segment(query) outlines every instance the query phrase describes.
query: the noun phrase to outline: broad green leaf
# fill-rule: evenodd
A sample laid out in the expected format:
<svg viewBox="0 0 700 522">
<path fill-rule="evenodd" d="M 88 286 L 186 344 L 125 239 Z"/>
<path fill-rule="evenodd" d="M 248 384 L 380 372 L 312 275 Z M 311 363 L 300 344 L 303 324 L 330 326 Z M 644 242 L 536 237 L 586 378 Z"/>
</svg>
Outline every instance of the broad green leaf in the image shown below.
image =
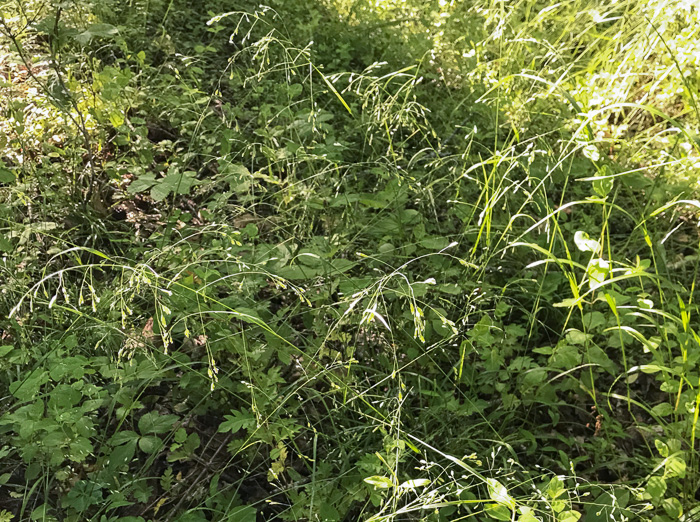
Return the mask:
<svg viewBox="0 0 700 522">
<path fill-rule="evenodd" d="M 302 84 L 296 83 L 292 84 L 290 84 L 287 89 L 288 96 L 291 98 L 294 98 L 301 94 L 303 90 L 303 88 Z"/>
<path fill-rule="evenodd" d="M 607 166 L 603 166 L 601 170 L 600 174 L 596 175 L 592 180 L 592 186 L 595 193 L 602 198 L 605 198 L 611 191 L 614 185 L 614 177 L 611 176 L 609 168 Z"/>
<path fill-rule="evenodd" d="M 564 511 L 560 513 L 557 518 L 558 522 L 577 522 L 581 517 L 581 513 L 571 510 L 573 511 Z"/>
<path fill-rule="evenodd" d="M 176 170 L 170 173 L 160 182 L 173 193 L 180 195 L 190 194 L 191 187 L 197 183 L 196 177 L 196 173 L 192 171 L 186 171 L 181 173 Z"/>
<path fill-rule="evenodd" d="M 179 419 L 179 417 L 175 415 L 161 415 L 157 412 L 153 411 L 143 415 L 139 420 L 138 425 L 139 430 L 142 435 L 157 434 L 167 433 L 172 429 L 174 425 Z"/>
<path fill-rule="evenodd" d="M 675 454 L 667 458 L 665 465 L 664 477 L 668 478 L 677 477 L 681 478 L 685 478 L 686 474 L 686 462 L 679 454 Z"/>
<path fill-rule="evenodd" d="M 541 522 L 541 519 L 533 514 L 536 512 L 531 508 L 526 506 L 522 506 L 518 508 L 519 515 L 517 521 L 520 522 Z"/>
<path fill-rule="evenodd" d="M 601 248 L 599 243 L 595 240 L 590 238 L 587 232 L 581 231 L 577 231 L 574 236 L 574 241 L 578 249 L 585 252 L 590 252 L 597 253 Z"/>
<path fill-rule="evenodd" d="M 566 341 L 571 344 L 577 346 L 585 346 L 592 338 L 592 334 L 587 334 L 575 328 L 572 328 L 566 331 Z"/>
<path fill-rule="evenodd" d="M 652 476 L 648 481 L 645 491 L 651 498 L 652 502 L 657 505 L 661 502 L 667 489 L 667 484 L 664 478 L 657 476 Z"/>
<path fill-rule="evenodd" d="M 504 505 L 496 503 L 497 504 L 488 504 L 485 506 L 485 510 L 488 516 L 495 519 L 500 521 L 507 522 L 511 521 L 512 515 L 511 509 Z"/>
<path fill-rule="evenodd" d="M 130 442 L 136 442 L 140 436 L 136 432 L 129 430 L 124 430 L 118 432 L 110 439 L 109 444 L 114 447 Z"/>
<path fill-rule="evenodd" d="M 507 488 L 498 481 L 489 477 L 487 480 L 487 485 L 490 499 L 497 503 L 507 507 L 512 510 L 516 505 L 514 498 L 509 495 Z"/>
<path fill-rule="evenodd" d="M 653 407 L 652 410 L 653 413 L 658 416 L 667 416 L 672 414 L 674 410 L 672 405 L 666 402 L 665 403 L 661 403 Z"/>
<path fill-rule="evenodd" d="M 163 201 L 169 196 L 172 191 L 170 187 L 165 184 L 161 181 L 152 186 L 150 192 L 150 196 L 154 201 L 159 202 Z"/>
<path fill-rule="evenodd" d="M 553 500 L 557 498 L 565 492 L 565 486 L 563 480 L 558 476 L 554 476 L 550 481 L 546 489 L 546 493 L 549 498 Z"/>
<path fill-rule="evenodd" d="M 113 127 L 117 128 L 124 124 L 125 121 L 124 116 L 122 113 L 114 111 L 109 114 L 109 118 L 111 123 Z"/>
<path fill-rule="evenodd" d="M 39 390 L 41 386 L 49 381 L 48 373 L 40 368 L 37 368 L 22 377 L 18 380 L 11 383 L 9 387 L 10 393 L 20 400 L 25 401 L 31 399 Z"/>
<path fill-rule="evenodd" d="M 393 482 L 388 477 L 380 476 L 372 476 L 364 479 L 364 482 L 374 486 L 374 487 L 382 489 L 387 489 L 393 487 Z"/>
<path fill-rule="evenodd" d="M 104 23 L 98 23 L 90 25 L 82 32 L 74 36 L 75 40 L 82 44 L 87 44 L 94 38 L 112 38 L 119 34 L 118 29 L 112 25 Z"/>
<path fill-rule="evenodd" d="M 127 194 L 133 195 L 138 193 L 143 192 L 151 188 L 156 182 L 154 174 L 145 174 L 133 180 L 127 188 Z"/>
<path fill-rule="evenodd" d="M 669 449 L 665 442 L 659 439 L 655 439 L 655 445 L 657 450 L 662 457 L 668 457 L 669 453 Z"/>
<path fill-rule="evenodd" d="M 4 168 L 0 168 L 0 183 L 11 183 L 15 181 L 15 176 L 13 172 L 9 170 Z"/>
<path fill-rule="evenodd" d="M 227 510 L 227 516 L 230 520 L 238 522 L 256 522 L 257 518 L 257 513 L 256 509 L 252 506 L 238 506 Z"/>
<path fill-rule="evenodd" d="M 668 498 L 663 500 L 662 505 L 663 508 L 666 512 L 672 519 L 676 520 L 680 519 L 683 514 L 683 508 L 681 502 L 676 498 Z"/>
<path fill-rule="evenodd" d="M 145 453 L 148 454 L 156 453 L 163 446 L 163 442 L 159 437 L 155 436 L 144 436 L 139 439 L 138 442 L 139 449 Z"/>
<path fill-rule="evenodd" d="M 591 260 L 587 269 L 587 274 L 589 278 L 589 284 L 591 289 L 594 290 L 602 285 L 610 272 L 610 262 L 600 258 Z"/>
</svg>

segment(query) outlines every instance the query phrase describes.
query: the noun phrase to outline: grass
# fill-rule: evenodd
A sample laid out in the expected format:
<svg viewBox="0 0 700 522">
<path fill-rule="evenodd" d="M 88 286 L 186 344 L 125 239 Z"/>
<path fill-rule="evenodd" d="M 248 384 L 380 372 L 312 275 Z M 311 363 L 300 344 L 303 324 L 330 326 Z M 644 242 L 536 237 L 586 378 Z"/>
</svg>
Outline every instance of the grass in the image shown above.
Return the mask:
<svg viewBox="0 0 700 522">
<path fill-rule="evenodd" d="M 53 7 L 31 2 L 6 4 L 0 28 L 4 35 L 0 207 L 3 292 L 0 330 L 0 485 L 0 520 L 192 521 L 315 520 L 338 521 L 557 520 L 693 520 L 698 484 L 696 437 L 700 353 L 694 302 L 698 269 L 695 66 L 697 10 L 686 3 L 620 1 L 609 6 L 585 2 L 376 3 L 335 1 L 315 5 L 286 1 L 232 11 L 216 1 L 194 6 L 175 0 Z"/>
</svg>

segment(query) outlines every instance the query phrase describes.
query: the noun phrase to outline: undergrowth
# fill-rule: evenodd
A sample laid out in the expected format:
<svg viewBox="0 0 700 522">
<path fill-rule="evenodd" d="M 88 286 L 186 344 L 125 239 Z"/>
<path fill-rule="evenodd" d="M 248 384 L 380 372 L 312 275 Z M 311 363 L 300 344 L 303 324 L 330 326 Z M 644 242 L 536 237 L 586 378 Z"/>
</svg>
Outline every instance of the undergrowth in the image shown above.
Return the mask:
<svg viewBox="0 0 700 522">
<path fill-rule="evenodd" d="M 700 382 L 695 290 L 698 271 L 697 8 L 689 1 L 456 2 L 276 1 L 264 6 L 209 1 L 45 2 L 28 0 L 1 4 L 0 233 L 2 292 L 0 296 L 0 521 L 413 521 L 493 520 L 514 521 L 695 520 L 699 466 L 696 445 Z"/>
</svg>

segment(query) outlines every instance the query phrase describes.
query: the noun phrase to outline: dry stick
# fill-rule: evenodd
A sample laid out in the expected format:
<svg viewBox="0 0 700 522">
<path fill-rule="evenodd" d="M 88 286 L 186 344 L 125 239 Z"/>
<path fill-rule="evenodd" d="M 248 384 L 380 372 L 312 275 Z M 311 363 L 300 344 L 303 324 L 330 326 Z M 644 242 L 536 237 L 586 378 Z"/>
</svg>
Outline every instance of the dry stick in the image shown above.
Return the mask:
<svg viewBox="0 0 700 522">
<path fill-rule="evenodd" d="M 166 497 L 168 492 L 166 491 L 153 501 L 146 507 L 141 511 L 141 515 L 145 515 L 149 510 L 155 508 L 159 501 L 165 497 Z M 181 483 L 183 483 L 189 479 L 197 470 L 191 470 L 188 474 L 179 481 L 174 487 L 176 488 Z M 205 468 L 211 464 L 205 461 L 201 458 L 197 457 L 193 455 L 192 458 L 201 464 L 204 464 Z M 214 440 L 212 437 L 207 443 L 202 451 L 205 453 Z M 179 424 L 180 428 L 185 425 L 184 421 Z"/>
<path fill-rule="evenodd" d="M 187 497 L 187 494 L 199 483 L 203 476 L 213 465 L 215 459 L 219 453 L 227 444 L 231 436 L 227 436 L 227 438 L 221 443 L 212 456 L 205 464 L 201 471 L 192 482 L 190 486 L 180 495 L 180 499 L 176 505 L 169 511 L 175 514 Z M 142 512 L 142 514 L 146 514 L 147 509 Z"/>
</svg>

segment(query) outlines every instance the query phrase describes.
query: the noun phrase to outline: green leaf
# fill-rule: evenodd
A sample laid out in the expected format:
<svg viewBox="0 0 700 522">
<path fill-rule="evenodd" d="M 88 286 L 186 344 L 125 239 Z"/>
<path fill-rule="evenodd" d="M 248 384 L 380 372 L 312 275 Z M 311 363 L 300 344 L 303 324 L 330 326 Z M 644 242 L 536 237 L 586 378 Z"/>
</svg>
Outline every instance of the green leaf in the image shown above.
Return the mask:
<svg viewBox="0 0 700 522">
<path fill-rule="evenodd" d="M 15 181 L 15 176 L 13 172 L 9 170 L 4 168 L 0 168 L 0 183 L 11 183 Z"/>
<path fill-rule="evenodd" d="M 680 519 L 683 513 L 682 503 L 676 498 L 663 499 L 662 506 L 666 512 L 672 519 L 676 520 Z"/>
<path fill-rule="evenodd" d="M 661 403 L 652 408 L 653 413 L 658 416 L 667 416 L 672 414 L 674 410 L 672 405 L 668 403 Z"/>
<path fill-rule="evenodd" d="M 364 482 L 373 486 L 380 489 L 387 489 L 393 487 L 393 482 L 388 477 L 380 476 L 372 476 L 364 479 Z"/>
<path fill-rule="evenodd" d="M 163 445 L 163 443 L 159 437 L 155 436 L 147 436 L 139 438 L 138 443 L 139 449 L 145 453 L 148 454 L 156 453 Z"/>
<path fill-rule="evenodd" d="M 488 477 L 487 483 L 490 499 L 499 504 L 507 507 L 512 510 L 516 505 L 514 498 L 509 495 L 507 488 L 498 481 Z"/>
<path fill-rule="evenodd" d="M 581 513 L 574 511 L 564 511 L 558 514 L 558 522 L 577 522 L 581 517 Z"/>
<path fill-rule="evenodd" d="M 667 489 L 667 484 L 664 478 L 658 476 L 654 476 L 649 479 L 645 490 L 647 494 L 651 497 L 652 502 L 657 505 L 661 502 Z"/>
<path fill-rule="evenodd" d="M 256 509 L 252 506 L 237 506 L 227 511 L 227 516 L 230 520 L 238 522 L 256 522 L 257 518 L 257 513 Z"/>
<path fill-rule="evenodd" d="M 173 193 L 180 195 L 186 195 L 190 193 L 192 187 L 197 184 L 196 173 L 192 171 L 188 171 L 181 173 L 176 171 L 167 175 L 163 182 L 165 184 L 172 188 Z"/>
<path fill-rule="evenodd" d="M 94 38 L 112 38 L 119 34 L 118 29 L 112 25 L 104 23 L 98 23 L 90 25 L 82 32 L 74 36 L 75 40 L 82 44 L 87 44 Z"/>
<path fill-rule="evenodd" d="M 114 111 L 109 114 L 109 118 L 111 123 L 113 127 L 117 128 L 124 124 L 125 121 L 124 116 L 122 113 Z"/>
<path fill-rule="evenodd" d="M 158 202 L 165 200 L 172 191 L 170 187 L 165 184 L 162 181 L 157 183 L 151 188 L 150 193 L 151 198 L 155 201 Z"/>
<path fill-rule="evenodd" d="M 142 435 L 157 434 L 167 433 L 172 429 L 174 424 L 179 420 L 179 417 L 175 415 L 161 415 L 157 412 L 153 411 L 145 414 L 139 419 L 138 426 L 139 430 Z"/>
<path fill-rule="evenodd" d="M 599 243 L 595 240 L 590 238 L 587 232 L 581 231 L 577 231 L 574 236 L 574 241 L 579 250 L 586 252 L 590 252 L 597 253 L 601 248 Z"/>
<path fill-rule="evenodd" d="M 9 392 L 18 399 L 22 401 L 30 400 L 39 390 L 41 386 L 49 381 L 49 377 L 47 372 L 39 368 L 37 368 L 31 372 L 22 379 L 12 382 L 9 387 Z"/>
<path fill-rule="evenodd" d="M 580 303 L 579 299 L 573 298 L 567 298 L 560 302 L 556 303 L 555 303 L 551 306 L 556 307 L 569 308 L 575 306 Z"/>
<path fill-rule="evenodd" d="M 303 90 L 303 88 L 302 84 L 296 83 L 294 84 L 290 84 L 288 87 L 287 91 L 288 95 L 290 98 L 294 98 L 301 94 Z"/>
<path fill-rule="evenodd" d="M 559 476 L 554 476 L 550 481 L 546 489 L 546 493 L 549 498 L 553 500 L 557 498 L 565 492 L 565 488 L 564 483 Z"/>
<path fill-rule="evenodd" d="M 680 455 L 675 454 L 669 457 L 668 457 L 665 463 L 665 467 L 664 476 L 668 478 L 674 477 L 685 478 L 686 474 L 686 462 Z"/>
<path fill-rule="evenodd" d="M 594 290 L 602 285 L 610 272 L 610 264 L 607 260 L 600 259 L 594 259 L 590 261 L 587 270 L 587 274 L 589 278 L 589 284 L 591 289 Z"/>
<path fill-rule="evenodd" d="M 101 487 L 96 483 L 86 480 L 79 480 L 62 500 L 62 507 L 71 507 L 79 512 L 84 511 L 91 506 L 96 504 L 102 501 L 103 496 Z"/>
<path fill-rule="evenodd" d="M 489 517 L 505 522 L 509 522 L 511 519 L 511 510 L 507 506 L 500 504 L 487 504 L 484 509 Z"/>
<path fill-rule="evenodd" d="M 531 508 L 527 507 L 519 507 L 520 514 L 518 518 L 518 522 L 542 522 L 539 518 L 535 516 L 534 512 Z"/>
<path fill-rule="evenodd" d="M 187 438 L 187 433 L 185 429 L 183 428 L 179 428 L 175 433 L 173 438 L 175 442 L 180 444 L 184 442 Z"/>
<path fill-rule="evenodd" d="M 566 370 L 573 368 L 581 363 L 582 356 L 578 348 L 570 345 L 560 343 L 555 349 L 554 354 L 549 359 L 549 364 L 554 367 Z"/>
<path fill-rule="evenodd" d="M 242 411 L 232 410 L 232 415 L 225 415 L 225 421 L 221 423 L 218 429 L 219 433 L 224 433 L 228 432 L 235 433 L 242 429 L 246 429 L 255 426 L 256 422 L 255 416 L 251 413 L 244 409 Z"/>
<path fill-rule="evenodd" d="M 659 439 L 655 439 L 655 445 L 657 450 L 662 457 L 668 457 L 669 453 L 669 449 L 665 442 Z"/>
<path fill-rule="evenodd" d="M 613 188 L 614 184 L 614 178 L 610 177 L 610 172 L 607 166 L 603 166 L 600 173 L 595 176 L 592 180 L 592 187 L 595 193 L 602 198 L 604 198 L 610 193 Z"/>
<path fill-rule="evenodd" d="M 156 182 L 154 174 L 145 174 L 133 180 L 127 188 L 127 194 L 133 195 L 138 193 L 143 192 L 151 188 Z"/>
<path fill-rule="evenodd" d="M 137 441 L 132 439 L 130 442 L 116 447 L 109 452 L 107 469 L 113 473 L 121 467 L 129 463 L 133 458 L 135 452 Z"/>
</svg>

